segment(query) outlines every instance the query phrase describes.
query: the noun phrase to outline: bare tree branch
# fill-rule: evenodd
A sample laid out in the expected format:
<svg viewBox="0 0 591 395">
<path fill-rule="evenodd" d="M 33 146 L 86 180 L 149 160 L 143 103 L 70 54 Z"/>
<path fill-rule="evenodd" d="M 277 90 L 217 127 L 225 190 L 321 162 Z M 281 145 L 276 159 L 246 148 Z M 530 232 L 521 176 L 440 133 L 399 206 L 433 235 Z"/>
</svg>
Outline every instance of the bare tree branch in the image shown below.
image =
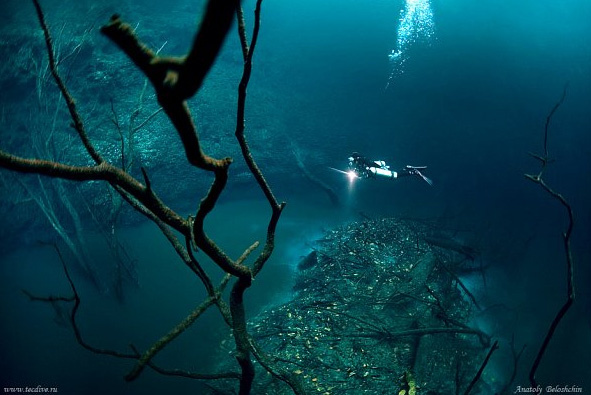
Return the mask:
<svg viewBox="0 0 591 395">
<path fill-rule="evenodd" d="M 502 389 L 499 393 L 503 395 L 506 394 L 510 394 L 514 392 L 510 388 L 514 381 L 517 375 L 519 361 L 526 347 L 525 343 L 519 351 L 516 350 L 515 345 L 515 337 L 513 333 L 510 343 L 511 351 L 513 359 L 513 367 L 511 376 L 509 380 Z"/>
<path fill-rule="evenodd" d="M 304 395 L 306 392 L 300 379 L 295 374 L 286 372 L 282 369 L 277 368 L 272 360 L 272 357 L 268 356 L 261 350 L 259 348 L 256 342 L 250 336 L 249 338 L 250 348 L 257 361 L 271 374 L 276 378 L 286 383 L 296 395 Z"/>
<path fill-rule="evenodd" d="M 61 77 L 58 72 L 53 46 L 53 41 L 50 34 L 41 8 L 38 0 L 33 0 L 37 15 L 44 34 L 45 42 L 49 59 L 49 65 L 51 73 L 66 102 L 70 115 L 73 121 L 73 126 L 77 132 L 84 146 L 94 161 L 98 164 L 104 162 L 104 160 L 92 144 L 89 139 L 82 120 L 77 110 L 75 102 Z"/>
<path fill-rule="evenodd" d="M 499 348 L 498 344 L 498 340 L 494 342 L 494 343 L 491 347 L 481 366 L 473 379 L 470 383 L 465 392 L 464 391 L 464 395 L 469 395 L 476 384 L 480 378 L 491 357 L 495 350 Z"/>
<path fill-rule="evenodd" d="M 76 314 L 80 304 L 80 298 L 61 256 L 65 274 L 74 294 L 73 298 L 57 299 L 50 297 L 45 301 L 74 301 L 71 318 L 77 342 L 94 353 L 139 360 L 125 379 L 134 380 L 147 365 L 159 373 L 201 379 L 240 378 L 240 394 L 250 393 L 254 376 L 254 367 L 250 358 L 253 348 L 247 331 L 243 292 L 252 285 L 252 280 L 262 269 L 274 249 L 276 227 L 285 203 L 278 202 L 253 157 L 244 135 L 246 92 L 252 69 L 252 60 L 257 41 L 260 25 L 261 0 L 256 2 L 254 27 L 250 47 L 246 37 L 244 19 L 239 0 L 210 0 L 190 52 L 182 58 L 162 57 L 140 41 L 131 27 L 114 14 L 109 23 L 101 28 L 101 32 L 119 46 L 144 74 L 155 88 L 158 101 L 174 126 L 182 142 L 188 162 L 196 167 L 213 173 L 214 179 L 208 192 L 201 201 L 194 218 L 185 219 L 163 203 L 153 190 L 145 169 L 141 168 L 144 179 L 143 184 L 129 174 L 131 158 L 126 158 L 121 125 L 116 117 L 114 122 L 122 141 L 121 168 L 106 162 L 91 143 L 74 100 L 59 73 L 51 36 L 38 0 L 33 0 L 44 35 L 49 59 L 49 69 L 65 99 L 73 124 L 83 145 L 95 164 L 87 166 L 75 166 L 55 161 L 19 157 L 0 150 L 0 166 L 15 171 L 77 181 L 102 180 L 108 182 L 129 204 L 156 224 L 167 238 L 181 259 L 203 282 L 209 296 L 196 309 L 142 354 L 132 345 L 132 354 L 93 347 L 84 341 L 76 323 Z M 239 22 L 239 32 L 245 61 L 242 78 L 239 83 L 236 134 L 244 159 L 273 210 L 268 225 L 264 247 L 250 268 L 245 262 L 260 243 L 256 241 L 234 261 L 205 233 L 204 220 L 213 209 L 226 185 L 231 158 L 215 159 L 205 154 L 202 150 L 197 130 L 186 101 L 197 92 L 214 61 L 226 36 L 236 12 Z M 241 373 L 200 374 L 177 370 L 165 370 L 153 364 L 152 358 L 198 319 L 205 310 L 214 304 L 218 307 L 226 323 L 231 326 L 235 338 L 238 362 L 242 369 Z M 192 253 L 193 243 L 227 273 L 218 287 L 214 288 L 209 278 Z M 232 276 L 238 277 L 231 292 L 229 306 L 222 301 L 222 293 Z M 129 129 L 130 136 L 161 111 L 157 110 L 138 126 L 132 126 L 138 112 L 131 113 Z M 290 377 L 282 377 L 298 393 L 302 393 Z M 179 231 L 185 239 L 186 246 L 182 245 L 173 230 Z M 261 362 L 270 373 L 277 370 L 267 362 Z"/>
<path fill-rule="evenodd" d="M 544 154 L 542 155 L 535 154 L 530 152 L 530 155 L 539 160 L 542 164 L 540 171 L 536 177 L 536 178 L 540 179 L 545 171 L 547 164 L 551 161 L 549 157 L 548 144 L 549 125 L 554 114 L 563 103 L 566 97 L 568 87 L 568 83 L 564 86 L 562 94 L 560 98 L 555 104 L 547 116 L 544 129 L 544 142 L 543 144 Z"/>
<path fill-rule="evenodd" d="M 526 178 L 540 185 L 543 189 L 560 203 L 565 208 L 567 213 L 568 223 L 566 231 L 562 234 L 565 253 L 567 274 L 566 277 L 566 300 L 553 319 L 533 364 L 529 374 L 529 379 L 532 386 L 537 388 L 536 372 L 542 360 L 546 350 L 558 326 L 575 300 L 574 275 L 574 264 L 570 245 L 570 241 L 574 223 L 574 217 L 572 208 L 563 195 L 555 191 L 546 183 L 542 177 L 545 169 L 549 161 L 548 144 L 548 130 L 550 122 L 557 109 L 558 109 L 565 100 L 568 84 L 567 84 L 560 99 L 554 106 L 547 117 L 545 125 L 544 144 L 544 152 L 543 156 L 531 154 L 542 162 L 541 171 L 536 175 L 525 174 Z"/>
<path fill-rule="evenodd" d="M 222 169 L 227 169 L 231 162 L 230 158 L 218 160 L 205 155 L 202 150 L 197 132 L 185 100 L 194 94 L 201 84 L 206 72 L 202 69 L 214 47 L 214 41 L 219 45 L 215 48 L 216 55 L 222 43 L 217 40 L 219 33 L 225 35 L 229 26 L 224 30 L 224 19 L 222 15 L 230 6 L 230 20 L 234 13 L 236 4 L 227 4 L 235 2 L 228 0 L 222 1 L 210 1 L 202 26 L 208 28 L 206 33 L 199 32 L 190 54 L 185 58 L 164 58 L 160 57 L 139 40 L 130 25 L 122 21 L 118 15 L 114 15 L 109 23 L 101 28 L 101 32 L 119 46 L 147 77 L 155 88 L 159 102 L 175 127 L 183 144 L 188 161 L 194 166 L 211 171 Z M 196 65 L 200 50 L 205 50 L 203 65 Z M 209 39 L 203 34 L 211 34 L 211 43 L 203 44 Z M 210 20 L 217 16 L 221 17 L 220 21 Z M 212 61 L 207 66 L 207 70 L 211 65 Z"/>
<path fill-rule="evenodd" d="M 210 296 L 195 308 L 189 315 L 170 331 L 151 346 L 147 351 L 142 354 L 134 368 L 125 376 L 125 381 L 132 381 L 137 378 L 144 368 L 151 360 L 155 355 L 193 324 L 206 310 L 214 304 L 215 300 L 215 296 Z"/>
<path fill-rule="evenodd" d="M 188 231 L 188 225 L 186 221 L 162 202 L 153 192 L 126 172 L 104 161 L 94 166 L 73 166 L 42 159 L 29 159 L 12 155 L 0 150 L 0 166 L 5 168 L 23 173 L 31 173 L 77 181 L 103 180 L 120 187 L 138 200 L 165 222 L 177 230 L 184 233 Z"/>
</svg>

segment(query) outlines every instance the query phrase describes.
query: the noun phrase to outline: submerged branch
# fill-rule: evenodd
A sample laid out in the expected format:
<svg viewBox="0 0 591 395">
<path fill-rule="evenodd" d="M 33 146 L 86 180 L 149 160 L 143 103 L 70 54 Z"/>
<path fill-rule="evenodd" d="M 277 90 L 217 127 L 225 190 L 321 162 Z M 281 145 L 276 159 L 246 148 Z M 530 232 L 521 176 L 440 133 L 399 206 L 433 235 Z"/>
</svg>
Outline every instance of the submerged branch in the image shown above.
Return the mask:
<svg viewBox="0 0 591 395">
<path fill-rule="evenodd" d="M 498 339 L 492 346 L 489 351 L 482 364 L 472 381 L 471 381 L 469 385 L 464 393 L 464 395 L 469 395 L 476 384 L 480 378 L 492 355 L 497 348 L 498 350 Z"/>
<path fill-rule="evenodd" d="M 51 302 L 73 302 L 70 319 L 77 342 L 84 348 L 94 353 L 138 360 L 126 377 L 128 381 L 136 379 L 146 366 L 162 374 L 201 379 L 240 378 L 240 394 L 249 394 L 254 378 L 254 366 L 251 360 L 251 352 L 255 352 L 265 369 L 287 382 L 298 395 L 304 393 L 295 380 L 280 373 L 251 343 L 247 329 L 243 294 L 269 258 L 274 249 L 276 227 L 285 204 L 278 202 L 252 155 L 244 134 L 246 91 L 252 69 L 252 61 L 260 26 L 261 0 L 256 1 L 253 33 L 250 46 L 247 41 L 243 16 L 239 0 L 208 0 L 205 12 L 191 48 L 185 56 L 177 58 L 161 56 L 139 40 L 133 28 L 115 14 L 100 31 L 118 46 L 145 75 L 155 89 L 159 104 L 174 126 L 183 146 L 188 162 L 195 167 L 213 173 L 214 179 L 209 190 L 201 202 L 194 218 L 185 219 L 163 203 L 153 190 L 145 169 L 141 167 L 144 183 L 130 175 L 133 149 L 126 154 L 124 138 L 119 121 L 114 122 L 121 138 L 121 168 L 105 161 L 91 143 L 74 100 L 59 73 L 51 36 L 38 0 L 33 0 L 45 39 L 50 70 L 61 93 L 65 99 L 73 126 L 94 164 L 86 166 L 74 166 L 54 161 L 19 157 L 0 150 L 0 166 L 15 171 L 77 181 L 106 181 L 137 211 L 156 223 L 182 260 L 202 281 L 208 293 L 208 297 L 186 317 L 142 354 L 132 345 L 132 354 L 94 347 L 85 341 L 76 321 L 81 300 L 58 247 L 55 247 L 74 296 L 40 298 L 24 291 L 30 299 Z M 213 209 L 226 185 L 231 158 L 216 159 L 203 152 L 196 126 L 186 101 L 197 93 L 218 54 L 236 13 L 239 21 L 239 31 L 244 57 L 244 68 L 238 91 L 236 137 L 247 165 L 268 201 L 272 211 L 268 224 L 264 247 L 250 268 L 244 262 L 259 244 L 255 241 L 237 260 L 232 260 L 204 231 L 204 219 Z M 152 361 L 154 356 L 182 333 L 213 304 L 217 305 L 225 320 L 232 328 L 236 342 L 237 360 L 242 369 L 241 373 L 198 374 L 179 370 L 166 370 L 155 365 Z M 215 289 L 209 278 L 193 255 L 192 247 L 193 243 L 227 273 Z M 133 133 L 158 114 L 158 109 L 138 126 L 133 126 L 138 111 L 131 114 L 128 144 L 132 144 Z M 231 292 L 229 306 L 223 302 L 221 296 L 232 275 L 238 278 Z M 181 245 L 174 229 L 185 238 L 186 246 Z"/>
<path fill-rule="evenodd" d="M 250 348 L 257 361 L 274 377 L 284 382 L 291 388 L 295 395 L 304 395 L 306 392 L 300 379 L 294 374 L 285 372 L 283 369 L 279 369 L 271 359 L 272 358 L 259 349 L 258 344 L 251 338 L 249 338 Z"/>
<path fill-rule="evenodd" d="M 574 264 L 570 245 L 570 241 L 574 223 L 574 217 L 572 208 L 564 196 L 552 189 L 543 179 L 543 173 L 548 162 L 548 129 L 551 120 L 556 111 L 564 101 L 567 91 L 568 83 L 564 89 L 561 97 L 552 109 L 547 117 L 545 125 L 544 144 L 544 157 L 533 155 L 542 161 L 542 166 L 538 175 L 534 175 L 526 174 L 525 177 L 541 186 L 545 191 L 558 201 L 566 209 L 568 221 L 567 229 L 563 234 L 563 244 L 565 253 L 566 269 L 566 300 L 553 319 L 533 364 L 529 374 L 530 383 L 534 387 L 538 386 L 535 375 L 547 348 L 558 326 L 575 300 L 574 275 Z"/>
<path fill-rule="evenodd" d="M 108 182 L 112 185 L 120 187 L 140 202 L 166 223 L 175 229 L 183 233 L 188 231 L 187 221 L 167 206 L 148 188 L 123 170 L 104 161 L 97 165 L 91 166 L 73 166 L 47 160 L 25 158 L 9 154 L 0 149 L 0 167 L 23 173 L 38 174 L 51 177 L 77 181 L 103 180 Z"/>
<path fill-rule="evenodd" d="M 43 32 L 49 61 L 49 65 L 50 71 L 57 85 L 65 100 L 71 117 L 73 122 L 73 126 L 77 132 L 84 146 L 94 161 L 98 164 L 102 163 L 104 160 L 96 150 L 88 137 L 81 117 L 77 110 L 75 101 L 66 86 L 58 71 L 53 45 L 53 41 L 46 23 L 44 14 L 38 0 L 32 0 L 34 4 L 38 19 Z"/>
<path fill-rule="evenodd" d="M 209 307 L 213 305 L 216 297 L 210 296 L 194 309 L 189 315 L 170 331 L 151 346 L 147 351 L 142 354 L 134 368 L 125 376 L 125 381 L 132 381 L 136 379 L 145 367 L 155 355 L 182 333 L 196 321 Z"/>
</svg>

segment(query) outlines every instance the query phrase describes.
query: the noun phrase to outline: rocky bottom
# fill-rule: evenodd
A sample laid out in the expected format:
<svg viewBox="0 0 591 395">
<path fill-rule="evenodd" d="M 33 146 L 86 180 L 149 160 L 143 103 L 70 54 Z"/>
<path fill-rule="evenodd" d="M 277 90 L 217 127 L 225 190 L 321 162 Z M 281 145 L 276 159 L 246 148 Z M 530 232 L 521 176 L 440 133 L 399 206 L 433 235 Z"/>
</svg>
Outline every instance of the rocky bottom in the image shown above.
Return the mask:
<svg viewBox="0 0 591 395">
<path fill-rule="evenodd" d="M 252 318 L 249 330 L 259 350 L 272 361 L 276 371 L 282 371 L 300 379 L 308 394 L 463 394 L 480 367 L 490 345 L 490 336 L 469 325 L 476 302 L 456 274 L 474 267 L 474 252 L 448 238 L 434 235 L 433 227 L 415 221 L 396 219 L 380 219 L 352 223 L 327 232 L 316 244 L 314 250 L 299 263 L 292 300 Z M 252 394 L 292 394 L 290 387 L 256 363 L 256 376 Z M 236 381 L 216 381 L 211 389 L 223 393 L 236 393 Z M 483 375 L 471 393 L 493 393 L 487 381 L 495 379 Z"/>
</svg>

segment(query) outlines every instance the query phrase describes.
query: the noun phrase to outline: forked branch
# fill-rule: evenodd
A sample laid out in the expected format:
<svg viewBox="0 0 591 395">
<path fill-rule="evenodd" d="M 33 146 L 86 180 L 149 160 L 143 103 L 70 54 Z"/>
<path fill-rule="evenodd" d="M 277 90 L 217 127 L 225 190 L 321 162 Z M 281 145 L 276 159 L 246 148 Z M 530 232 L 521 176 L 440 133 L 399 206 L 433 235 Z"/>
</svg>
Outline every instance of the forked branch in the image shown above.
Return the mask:
<svg viewBox="0 0 591 395">
<path fill-rule="evenodd" d="M 240 394 L 250 393 L 254 376 L 254 369 L 250 356 L 253 349 L 248 336 L 243 296 L 274 250 L 276 226 L 285 204 L 278 202 L 253 157 L 244 134 L 244 118 L 247 88 L 252 70 L 252 61 L 260 25 L 261 0 L 256 2 L 254 27 L 250 46 L 246 37 L 244 20 L 239 0 L 208 0 L 206 11 L 189 53 L 183 57 L 163 57 L 140 41 L 131 27 L 116 15 L 100 31 L 120 47 L 145 75 L 154 87 L 160 104 L 174 126 L 182 142 L 187 159 L 193 166 L 214 173 L 214 180 L 208 192 L 201 202 L 194 218 L 185 219 L 164 204 L 154 192 L 146 171 L 142 168 L 144 184 L 126 172 L 126 161 L 123 157 L 121 168 L 106 162 L 91 143 L 74 101 L 58 71 L 52 41 L 38 0 L 33 0 L 46 43 L 51 72 L 67 104 L 75 128 L 85 148 L 96 164 L 89 166 L 73 166 L 54 161 L 19 157 L 0 150 L 0 166 L 11 170 L 79 181 L 106 180 L 131 206 L 157 224 L 186 265 L 203 281 L 208 294 L 208 298 L 180 323 L 142 354 L 133 347 L 131 354 L 99 349 L 85 343 L 76 324 L 75 318 L 81 300 L 64 264 L 64 270 L 74 293 L 71 319 L 77 341 L 88 350 L 97 353 L 138 360 L 136 365 L 126 378 L 133 381 L 147 365 L 162 374 L 204 379 L 227 378 L 240 378 Z M 258 242 L 253 243 L 238 259 L 233 260 L 204 232 L 204 219 L 213 209 L 226 185 L 231 158 L 215 159 L 205 154 L 201 147 L 198 132 L 186 102 L 199 90 L 218 53 L 231 25 L 235 12 L 238 16 L 240 37 L 245 60 L 242 78 L 239 85 L 236 134 L 244 159 L 272 208 L 264 246 L 251 268 L 245 264 L 246 259 L 258 246 Z M 241 375 L 234 373 L 202 375 L 176 370 L 166 370 L 153 365 L 152 358 L 194 322 L 206 309 L 214 304 L 218 306 L 226 323 L 232 327 L 236 343 L 238 361 L 242 369 Z M 227 273 L 219 286 L 215 290 L 210 280 L 192 254 L 192 243 L 199 248 Z M 220 298 L 231 275 L 239 278 L 232 289 L 229 307 Z M 173 230 L 178 231 L 185 238 L 186 246 L 182 245 Z M 264 366 L 270 373 L 276 370 L 266 362 Z M 291 383 L 293 390 L 298 386 Z"/>
<path fill-rule="evenodd" d="M 544 152 L 543 156 L 537 155 L 532 155 L 542 162 L 542 166 L 540 172 L 536 175 L 525 174 L 525 177 L 538 184 L 548 193 L 554 198 L 566 209 L 568 221 L 567 229 L 563 234 L 563 244 L 565 252 L 567 274 L 566 277 L 566 300 L 555 316 L 550 326 L 533 364 L 529 374 L 529 379 L 532 386 L 537 388 L 536 372 L 544 356 L 546 350 L 558 326 L 570 308 L 575 299 L 574 276 L 574 265 L 570 245 L 570 241 L 574 223 L 574 217 L 572 208 L 563 195 L 555 191 L 544 181 L 543 176 L 544 171 L 549 160 L 548 145 L 548 131 L 550 122 L 556 111 L 564 101 L 567 90 L 567 86 L 565 86 L 562 96 L 552 109 L 547 117 L 545 125 L 544 144 Z"/>
<path fill-rule="evenodd" d="M 35 8 L 44 36 L 47 52 L 49 59 L 49 67 L 52 75 L 57 85 L 65 100 L 71 117 L 73 122 L 73 126 L 77 132 L 84 146 L 94 161 L 98 164 L 102 163 L 104 160 L 92 144 L 89 139 L 80 115 L 77 110 L 75 102 L 72 96 L 69 92 L 64 82 L 59 74 L 53 46 L 53 41 L 50 34 L 41 8 L 38 0 L 33 0 Z"/>
</svg>

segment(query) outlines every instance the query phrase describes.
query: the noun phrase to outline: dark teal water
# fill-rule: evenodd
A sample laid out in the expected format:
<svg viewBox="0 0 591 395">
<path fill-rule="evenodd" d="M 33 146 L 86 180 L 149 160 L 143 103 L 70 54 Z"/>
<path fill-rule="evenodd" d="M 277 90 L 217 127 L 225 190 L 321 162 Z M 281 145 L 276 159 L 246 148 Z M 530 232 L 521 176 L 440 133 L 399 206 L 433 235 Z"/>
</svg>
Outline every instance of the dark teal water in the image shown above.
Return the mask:
<svg viewBox="0 0 591 395">
<path fill-rule="evenodd" d="M 248 296 L 249 314 L 289 299 L 295 264 L 324 229 L 363 213 L 372 216 L 442 217 L 447 227 L 469 229 L 473 235 L 467 241 L 482 251 L 482 260 L 490 266 L 488 288 L 474 278 L 470 281 L 476 293 L 491 304 L 504 304 L 502 312 L 475 317 L 475 323 L 507 340 L 515 332 L 516 344 L 528 344 L 516 384 L 527 385 L 526 374 L 548 326 L 565 297 L 565 273 L 561 234 L 566 225 L 564 209 L 522 174 L 537 173 L 540 164 L 527 153 L 541 153 L 545 119 L 568 83 L 566 99 L 551 120 L 549 140 L 551 163 L 545 177 L 574 207 L 576 224 L 571 243 L 576 265 L 577 301 L 557 333 L 539 374 L 547 384 L 576 385 L 591 392 L 591 383 L 585 374 L 591 345 L 590 236 L 591 166 L 591 1 L 432 0 L 434 35 L 417 39 L 404 48 L 407 58 L 402 69 L 385 90 L 393 65 L 387 60 L 396 43 L 405 1 L 265 0 L 247 107 L 247 133 L 256 157 L 279 198 L 289 202 L 278 231 L 278 250 Z M 4 386 L 56 386 L 64 394 L 200 393 L 205 389 L 194 381 L 162 377 L 148 371 L 132 384 L 122 382 L 130 363 L 89 353 L 77 345 L 70 330 L 53 323 L 54 311 L 47 305 L 28 302 L 21 288 L 41 294 L 69 293 L 54 251 L 34 242 L 53 238 L 51 229 L 33 203 L 17 218 L 10 215 L 18 186 L 8 173 L 2 170 L 2 246 L 0 260 L 0 383 Z M 88 50 L 70 67 L 69 82 L 92 129 L 91 135 L 113 161 L 119 153 L 116 139 L 105 134 L 112 117 L 108 101 L 114 98 L 122 119 L 143 84 L 141 76 L 96 29 L 115 11 L 131 22 L 149 45 L 178 56 L 188 48 L 203 2 L 149 0 L 140 2 L 43 1 L 51 31 L 78 34 L 93 25 Z M 86 338 L 95 345 L 125 350 L 129 342 L 145 348 L 188 313 L 204 293 L 153 226 L 129 213 L 120 235 L 138 261 L 139 289 L 132 289 L 122 306 L 80 282 L 85 295 L 79 317 Z M 242 69 L 237 37 L 233 30 L 203 90 L 191 103 L 207 149 L 215 155 L 240 156 L 233 138 L 235 90 Z M 194 210 L 210 179 L 187 167 L 177 137 L 163 117 L 139 139 L 154 188 L 185 215 Z M 238 159 L 232 168 L 229 189 L 207 225 L 216 239 L 236 257 L 255 239 L 262 239 L 268 212 L 261 195 L 244 175 L 245 165 Z M 0 100 L 3 109 L 0 148 L 30 156 L 34 155 L 25 136 L 37 111 L 41 124 L 51 124 L 53 112 L 41 113 L 29 104 L 37 89 L 31 61 L 26 61 L 25 71 L 14 77 L 14 68 L 2 68 Z M 219 329 L 219 316 L 211 312 L 157 360 L 165 366 L 202 370 L 211 364 L 219 341 L 228 334 Z M 39 63 L 45 56 L 30 2 L 4 1 L 0 6 L 2 56 L 8 59 L 30 59 L 19 51 L 21 35 L 35 41 L 33 56 Z M 327 168 L 345 169 L 351 151 L 359 151 L 371 159 L 382 159 L 397 168 L 407 165 L 427 165 L 433 188 L 418 179 L 359 180 L 351 187 L 344 176 Z M 333 187 L 343 202 L 337 209 L 298 171 L 293 150 L 297 150 L 310 172 Z M 102 243 L 89 231 L 90 249 L 100 257 Z M 245 1 L 246 22 L 252 25 L 253 1 Z M 502 370 L 509 351 L 505 348 L 495 366 Z M 62 109 L 60 124 L 67 130 L 68 117 Z M 83 161 L 76 150 L 72 162 Z"/>
</svg>

